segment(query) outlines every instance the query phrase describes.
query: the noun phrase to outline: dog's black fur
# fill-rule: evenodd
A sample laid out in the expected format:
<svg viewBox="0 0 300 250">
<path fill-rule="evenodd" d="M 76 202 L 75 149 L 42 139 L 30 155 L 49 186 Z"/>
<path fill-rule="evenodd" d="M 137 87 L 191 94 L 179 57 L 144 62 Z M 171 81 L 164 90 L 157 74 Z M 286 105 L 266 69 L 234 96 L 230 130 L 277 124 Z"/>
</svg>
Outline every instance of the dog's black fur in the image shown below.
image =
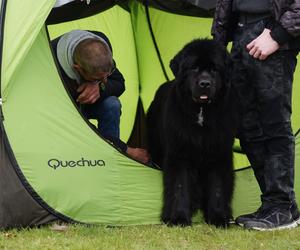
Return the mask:
<svg viewBox="0 0 300 250">
<path fill-rule="evenodd" d="M 200 39 L 189 42 L 171 61 L 170 66 L 175 76 L 175 80 L 163 84 L 158 90 L 147 114 L 148 143 L 151 156 L 153 161 L 162 167 L 163 171 L 164 195 L 162 216 L 162 221 L 170 225 L 190 225 L 192 217 L 198 209 L 202 210 L 206 222 L 218 226 L 227 226 L 232 215 L 231 204 L 234 182 L 232 144 L 233 146 L 236 124 L 236 115 L 233 92 L 228 79 L 230 60 L 226 49 L 209 39 Z M 202 108 L 202 116 L 198 114 Z"/>
</svg>

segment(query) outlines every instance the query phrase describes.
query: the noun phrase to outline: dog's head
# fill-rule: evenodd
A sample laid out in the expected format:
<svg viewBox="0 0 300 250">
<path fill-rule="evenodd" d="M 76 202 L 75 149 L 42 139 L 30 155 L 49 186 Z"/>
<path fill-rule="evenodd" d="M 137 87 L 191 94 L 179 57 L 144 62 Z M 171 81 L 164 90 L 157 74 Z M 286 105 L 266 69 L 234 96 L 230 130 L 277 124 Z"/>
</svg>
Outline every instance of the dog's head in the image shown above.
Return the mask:
<svg viewBox="0 0 300 250">
<path fill-rule="evenodd" d="M 194 103 L 206 104 L 214 101 L 217 97 L 219 92 L 227 88 L 228 81 L 227 76 L 229 61 L 229 55 L 225 48 L 214 41 L 209 39 L 198 39 L 189 43 L 171 60 L 170 65 L 172 71 L 175 77 L 179 92 L 184 92 L 185 96 L 190 96 Z"/>
</svg>

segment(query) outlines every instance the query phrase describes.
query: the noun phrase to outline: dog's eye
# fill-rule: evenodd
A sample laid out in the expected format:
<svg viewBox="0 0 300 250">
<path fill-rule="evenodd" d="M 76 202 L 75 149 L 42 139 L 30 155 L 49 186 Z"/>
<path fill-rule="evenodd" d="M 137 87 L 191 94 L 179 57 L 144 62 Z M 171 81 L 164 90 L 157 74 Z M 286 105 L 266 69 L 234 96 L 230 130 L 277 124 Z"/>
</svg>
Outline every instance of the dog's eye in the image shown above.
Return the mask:
<svg viewBox="0 0 300 250">
<path fill-rule="evenodd" d="M 212 74 L 216 74 L 217 72 L 217 70 L 215 69 L 211 69 L 210 72 Z"/>
<path fill-rule="evenodd" d="M 190 71 L 195 73 L 199 72 L 199 68 L 194 67 L 196 68 L 191 68 Z"/>
</svg>

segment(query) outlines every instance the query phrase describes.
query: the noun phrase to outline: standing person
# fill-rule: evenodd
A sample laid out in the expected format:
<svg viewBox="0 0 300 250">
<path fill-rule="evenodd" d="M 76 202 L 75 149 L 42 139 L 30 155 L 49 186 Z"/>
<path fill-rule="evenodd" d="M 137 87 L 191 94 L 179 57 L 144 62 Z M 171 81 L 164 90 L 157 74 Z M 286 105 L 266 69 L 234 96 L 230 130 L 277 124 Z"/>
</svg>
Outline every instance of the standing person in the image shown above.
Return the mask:
<svg viewBox="0 0 300 250">
<path fill-rule="evenodd" d="M 214 39 L 226 46 L 229 41 L 233 41 L 233 47 L 231 52 L 233 63 L 232 80 L 237 91 L 241 109 L 240 143 L 250 162 L 262 193 L 261 198 L 261 206 L 256 212 L 236 217 L 236 223 L 247 228 L 262 230 L 268 230 L 290 228 L 296 227 L 300 221 L 300 217 L 295 198 L 294 187 L 294 156 L 295 142 L 291 127 L 291 101 L 293 76 L 297 61 L 296 57 L 300 47 L 300 0 L 218 0 L 212 28 L 212 34 Z"/>
<path fill-rule="evenodd" d="M 61 75 L 72 97 L 78 106 L 84 116 L 88 119 L 96 119 L 98 123 L 98 129 L 101 135 L 110 141 L 122 151 L 135 159 L 144 163 L 148 162 L 149 158 L 147 151 L 139 148 L 131 148 L 119 139 L 120 134 L 119 123 L 120 125 L 121 104 L 118 98 L 125 90 L 124 78 L 120 72 L 115 66 L 112 54 L 112 47 L 108 39 L 102 32 L 79 30 L 73 30 L 55 39 L 51 43 L 60 68 Z"/>
</svg>

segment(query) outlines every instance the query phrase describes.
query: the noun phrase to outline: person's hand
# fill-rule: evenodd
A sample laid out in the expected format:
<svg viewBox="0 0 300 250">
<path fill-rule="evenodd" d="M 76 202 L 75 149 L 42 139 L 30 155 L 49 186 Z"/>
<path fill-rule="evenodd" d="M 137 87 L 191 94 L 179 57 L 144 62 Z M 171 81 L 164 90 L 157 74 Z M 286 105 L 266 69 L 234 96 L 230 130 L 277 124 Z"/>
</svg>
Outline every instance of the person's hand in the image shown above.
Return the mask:
<svg viewBox="0 0 300 250">
<path fill-rule="evenodd" d="M 100 97 L 99 84 L 85 82 L 78 87 L 77 92 L 80 93 L 76 101 L 80 103 L 81 104 L 92 104 L 96 102 Z"/>
<path fill-rule="evenodd" d="M 273 39 L 270 34 L 271 30 L 267 29 L 263 29 L 265 30 L 255 39 L 246 46 L 248 51 L 251 56 L 260 60 L 264 60 L 270 55 L 279 49 L 279 44 L 274 40 Z"/>
<path fill-rule="evenodd" d="M 134 159 L 139 161 L 143 163 L 145 163 L 149 162 L 150 157 L 147 151 L 147 150 L 140 148 L 133 148 L 128 146 L 127 149 L 126 153 Z"/>
</svg>

